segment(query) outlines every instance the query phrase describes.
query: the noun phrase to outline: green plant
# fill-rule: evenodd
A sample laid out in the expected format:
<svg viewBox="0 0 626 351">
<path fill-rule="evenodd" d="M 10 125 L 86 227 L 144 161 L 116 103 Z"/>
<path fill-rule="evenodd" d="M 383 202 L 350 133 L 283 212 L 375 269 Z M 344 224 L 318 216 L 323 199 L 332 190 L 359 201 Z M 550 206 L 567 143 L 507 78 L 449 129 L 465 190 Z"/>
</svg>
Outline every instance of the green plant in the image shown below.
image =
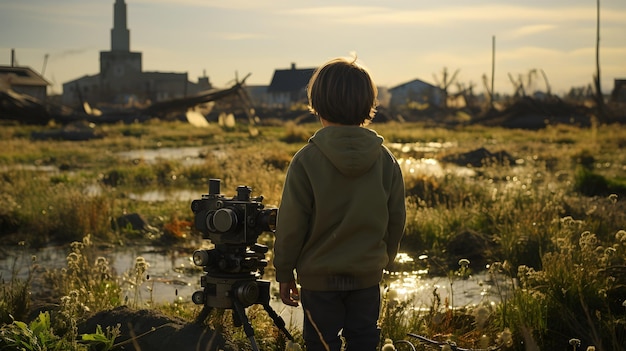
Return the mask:
<svg viewBox="0 0 626 351">
<path fill-rule="evenodd" d="M 116 345 L 115 340 L 120 334 L 120 324 L 114 327 L 107 327 L 105 331 L 103 331 L 101 326 L 97 324 L 95 333 L 86 334 L 82 334 L 79 343 L 87 346 L 89 350 L 97 349 L 99 351 L 108 351 L 113 349 Z"/>
<path fill-rule="evenodd" d="M 95 333 L 83 334 L 78 342 L 65 336 L 56 335 L 48 312 L 41 312 L 38 317 L 28 324 L 20 321 L 14 320 L 12 323 L 3 325 L 0 329 L 0 349 L 5 350 L 46 351 L 56 350 L 63 351 L 84 351 L 91 350 L 108 351 L 113 349 L 115 339 L 119 334 L 119 325 L 115 328 L 107 327 L 105 332 L 98 324 Z"/>
<path fill-rule="evenodd" d="M 45 312 L 40 314 L 36 319 L 29 324 L 19 321 L 14 320 L 12 323 L 5 325 L 0 328 L 0 349 L 15 350 L 41 351 L 48 350 L 68 350 L 72 348 L 71 343 L 54 334 L 51 325 L 49 313 Z"/>
<path fill-rule="evenodd" d="M 19 257 L 14 259 L 11 271 L 11 276 L 9 282 L 5 282 L 4 278 L 0 273 L 0 280 L 2 280 L 2 286 L 0 289 L 0 324 L 10 323 L 14 319 L 22 320 L 26 317 L 30 306 L 30 299 L 31 289 L 30 285 L 37 267 L 36 263 L 36 257 L 33 256 L 27 274 L 26 279 L 22 279 L 18 278 L 19 272 L 19 268 L 17 264 Z M 26 244 L 22 241 L 19 245 L 23 246 Z"/>
<path fill-rule="evenodd" d="M 626 194 L 626 179 L 618 177 L 611 178 L 598 174 L 587 168 L 581 166 L 576 173 L 574 188 L 577 191 L 586 196 L 607 196 L 612 193 L 615 194 Z"/>
</svg>

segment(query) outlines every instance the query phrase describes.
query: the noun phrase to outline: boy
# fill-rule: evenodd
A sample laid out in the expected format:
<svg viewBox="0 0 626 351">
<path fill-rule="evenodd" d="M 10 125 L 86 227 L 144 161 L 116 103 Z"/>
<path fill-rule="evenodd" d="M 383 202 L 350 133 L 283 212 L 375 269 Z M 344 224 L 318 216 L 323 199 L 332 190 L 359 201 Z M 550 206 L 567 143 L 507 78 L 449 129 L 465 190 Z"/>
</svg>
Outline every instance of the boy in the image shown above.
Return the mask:
<svg viewBox="0 0 626 351">
<path fill-rule="evenodd" d="M 342 343 L 339 332 L 346 342 L 346 350 L 376 350 L 381 335 L 377 325 L 380 306 L 380 284 L 383 269 L 391 265 L 397 253 L 405 224 L 404 184 L 400 168 L 395 158 L 383 144 L 383 138 L 374 131 L 363 127 L 374 117 L 378 91 L 367 70 L 352 60 L 338 58 L 328 62 L 316 70 L 308 85 L 309 110 L 320 119 L 322 126 L 302 149 L 294 155 L 287 172 L 277 219 L 274 264 L 282 302 L 291 306 L 298 306 L 297 298 L 301 298 L 305 315 L 303 334 L 307 350 L 340 350 Z M 296 285 L 294 269 L 301 287 L 300 294 Z"/>
</svg>

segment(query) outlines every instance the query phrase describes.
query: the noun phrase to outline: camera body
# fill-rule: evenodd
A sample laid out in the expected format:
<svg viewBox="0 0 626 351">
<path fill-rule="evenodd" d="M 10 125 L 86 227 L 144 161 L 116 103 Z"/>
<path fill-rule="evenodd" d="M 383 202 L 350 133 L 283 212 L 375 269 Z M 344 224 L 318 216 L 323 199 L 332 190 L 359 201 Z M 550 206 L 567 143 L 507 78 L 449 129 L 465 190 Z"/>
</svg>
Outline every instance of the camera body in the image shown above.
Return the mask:
<svg viewBox="0 0 626 351">
<path fill-rule="evenodd" d="M 191 208 L 195 216 L 195 227 L 203 233 L 203 238 L 211 240 L 216 246 L 221 244 L 242 245 L 249 246 L 255 244 L 258 237 L 263 231 L 275 232 L 277 208 L 267 208 L 262 204 L 263 196 L 251 197 L 251 188 L 247 186 L 237 186 L 237 195 L 229 199 L 220 193 L 220 179 L 209 179 L 209 194 L 202 195 L 201 199 L 191 201 Z"/>
</svg>

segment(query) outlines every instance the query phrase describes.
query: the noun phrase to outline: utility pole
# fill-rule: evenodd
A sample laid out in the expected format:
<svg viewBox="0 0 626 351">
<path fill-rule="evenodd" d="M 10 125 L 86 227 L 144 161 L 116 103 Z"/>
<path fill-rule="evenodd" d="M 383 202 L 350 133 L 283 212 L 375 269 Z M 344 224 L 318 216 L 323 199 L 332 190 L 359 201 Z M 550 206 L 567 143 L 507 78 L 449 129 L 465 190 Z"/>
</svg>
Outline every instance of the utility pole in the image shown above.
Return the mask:
<svg viewBox="0 0 626 351">
<path fill-rule="evenodd" d="M 491 89 L 492 95 L 495 95 L 494 87 L 495 67 L 495 43 L 496 41 L 495 36 L 496 35 L 492 36 L 492 66 L 491 85 Z M 493 102 L 492 100 L 492 104 L 493 106 Z"/>
<path fill-rule="evenodd" d="M 597 0 L 597 22 L 596 51 L 596 72 L 594 76 L 594 82 L 596 95 L 595 96 L 596 103 L 598 111 L 598 116 L 601 122 L 607 122 L 607 115 L 604 103 L 604 99 L 601 86 L 600 67 L 599 59 L 600 31 L 600 0 Z"/>
</svg>

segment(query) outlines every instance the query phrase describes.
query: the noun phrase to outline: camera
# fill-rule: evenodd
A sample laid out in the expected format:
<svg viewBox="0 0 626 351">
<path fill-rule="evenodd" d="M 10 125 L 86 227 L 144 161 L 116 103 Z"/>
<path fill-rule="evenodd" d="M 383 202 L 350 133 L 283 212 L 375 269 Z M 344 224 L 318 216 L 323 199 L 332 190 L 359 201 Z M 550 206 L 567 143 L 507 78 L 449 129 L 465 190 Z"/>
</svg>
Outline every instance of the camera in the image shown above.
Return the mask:
<svg viewBox="0 0 626 351">
<path fill-rule="evenodd" d="M 220 179 L 209 179 L 209 193 L 191 202 L 191 209 L 194 214 L 195 227 L 202 233 L 204 239 L 209 239 L 213 244 L 214 248 L 197 250 L 192 255 L 194 264 L 203 267 L 204 274 L 200 277 L 200 284 L 203 289 L 193 293 L 191 299 L 196 304 L 204 306 L 196 321 L 204 321 L 212 308 L 232 309 L 234 325 L 243 327 L 252 345 L 253 350 L 258 350 L 252 327 L 245 313 L 245 308 L 255 304 L 260 304 L 273 320 L 275 324 L 290 340 L 294 340 L 286 328 L 284 320 L 270 307 L 270 282 L 262 279 L 267 262 L 265 255 L 269 248 L 256 242 L 261 232 L 275 232 L 277 208 L 265 207 L 262 196 L 251 197 L 252 189 L 247 186 L 237 186 L 235 197 L 229 198 L 220 193 Z"/>
<path fill-rule="evenodd" d="M 200 280 L 203 290 L 197 291 L 192 295 L 192 301 L 197 304 L 218 308 L 233 308 L 237 302 L 246 307 L 269 298 L 269 282 L 260 280 L 268 263 L 265 256 L 269 248 L 256 242 L 262 232 L 275 232 L 277 209 L 263 206 L 263 196 L 251 197 L 252 189 L 247 186 L 237 186 L 236 195 L 230 198 L 220 193 L 220 179 L 209 179 L 209 193 L 191 202 L 191 209 L 194 214 L 195 227 L 202 233 L 204 239 L 209 239 L 213 244 L 214 248 L 197 250 L 192 255 L 194 264 L 202 267 L 205 273 Z"/>
</svg>

